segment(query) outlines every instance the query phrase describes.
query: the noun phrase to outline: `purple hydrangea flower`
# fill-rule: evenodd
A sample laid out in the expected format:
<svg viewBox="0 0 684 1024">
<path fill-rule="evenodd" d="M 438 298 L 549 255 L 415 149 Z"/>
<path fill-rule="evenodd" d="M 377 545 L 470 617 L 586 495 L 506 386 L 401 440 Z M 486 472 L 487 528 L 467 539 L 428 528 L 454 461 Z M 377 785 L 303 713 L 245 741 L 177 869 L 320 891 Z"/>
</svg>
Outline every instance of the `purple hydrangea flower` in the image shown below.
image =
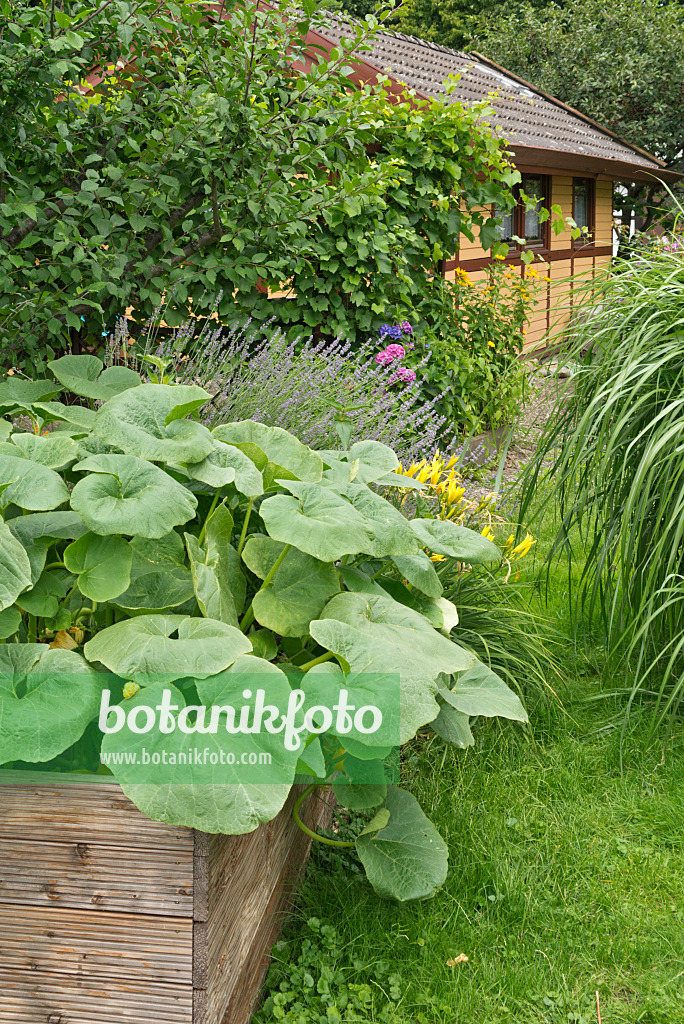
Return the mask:
<svg viewBox="0 0 684 1024">
<path fill-rule="evenodd" d="M 382 324 L 380 328 L 380 338 L 387 336 L 395 340 L 400 340 L 403 331 L 399 325 Z"/>
<path fill-rule="evenodd" d="M 400 367 L 390 376 L 388 383 L 390 384 L 398 380 L 407 383 L 413 383 L 416 379 L 416 371 L 407 367 Z"/>
<path fill-rule="evenodd" d="M 403 321 L 400 326 L 403 333 L 409 336 L 413 334 L 413 328 L 409 321 Z"/>
</svg>

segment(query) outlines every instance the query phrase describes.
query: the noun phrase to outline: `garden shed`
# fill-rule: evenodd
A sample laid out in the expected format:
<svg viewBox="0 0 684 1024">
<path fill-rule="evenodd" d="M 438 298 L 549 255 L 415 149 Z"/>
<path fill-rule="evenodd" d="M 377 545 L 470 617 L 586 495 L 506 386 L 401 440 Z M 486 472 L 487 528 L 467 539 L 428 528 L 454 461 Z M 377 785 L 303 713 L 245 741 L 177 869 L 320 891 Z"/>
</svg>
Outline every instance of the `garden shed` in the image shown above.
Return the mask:
<svg viewBox="0 0 684 1024">
<path fill-rule="evenodd" d="M 581 238 L 573 239 L 570 228 L 555 234 L 549 220 L 542 224 L 534 210 L 525 210 L 523 203 L 504 219 L 500 237 L 510 241 L 508 263 L 525 275 L 521 246 L 511 236 L 525 237 L 526 247 L 547 264 L 545 276 L 550 278 L 533 314 L 527 337 L 528 348 L 538 343 L 550 327 L 559 327 L 571 311 L 573 283 L 609 264 L 613 251 L 613 182 L 652 181 L 654 176 L 669 183 L 680 179 L 656 157 L 622 139 L 578 111 L 538 89 L 478 53 L 459 52 L 433 42 L 392 31 L 380 31 L 355 68 L 354 79 L 370 81 L 377 72 L 390 77 L 389 90 L 398 92 L 403 82 L 419 97 L 471 103 L 489 99 L 494 110 L 492 125 L 497 135 L 505 140 L 523 180 L 519 187 L 528 196 L 539 196 L 540 206 L 559 205 L 564 217 L 572 217 L 583 230 Z M 484 275 L 492 257 L 479 244 L 464 237 L 455 240 L 453 258 L 442 263 L 442 273 L 448 280 L 460 267 L 475 279 Z M 328 49 L 349 33 L 349 24 L 331 17 L 323 28 L 309 34 L 311 43 Z M 447 91 L 445 81 L 451 76 L 458 76 L 455 90 Z"/>
</svg>

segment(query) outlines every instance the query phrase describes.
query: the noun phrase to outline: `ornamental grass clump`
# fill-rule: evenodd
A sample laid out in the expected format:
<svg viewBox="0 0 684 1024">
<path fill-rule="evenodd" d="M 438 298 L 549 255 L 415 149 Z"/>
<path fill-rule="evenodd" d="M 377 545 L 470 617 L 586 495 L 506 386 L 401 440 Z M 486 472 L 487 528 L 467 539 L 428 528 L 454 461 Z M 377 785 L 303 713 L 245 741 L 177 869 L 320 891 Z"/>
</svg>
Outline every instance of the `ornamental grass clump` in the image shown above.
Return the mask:
<svg viewBox="0 0 684 1024">
<path fill-rule="evenodd" d="M 374 439 L 316 452 L 283 428 L 248 419 L 208 427 L 217 398 L 195 383 L 143 383 L 130 366 L 105 366 L 95 355 L 71 355 L 49 362 L 54 379 L 28 380 L 11 375 L 0 386 L 0 640 L 0 739 L 1 766 L 111 775 L 148 818 L 213 833 L 246 834 L 280 813 L 296 781 L 309 783 L 293 805 L 293 820 L 318 842 L 352 850 L 378 894 L 402 901 L 430 896 L 443 884 L 447 871 L 447 847 L 412 795 L 396 783 L 397 748 L 427 728 L 460 747 L 471 745 L 472 716 L 528 720 L 520 699 L 492 669 L 452 637 L 458 609 L 446 598 L 428 551 L 458 565 L 498 563 L 502 552 L 489 538 L 452 521 L 421 515 L 409 520 L 377 491 L 422 486 L 397 472 L 401 463 L 392 449 Z M 342 808 L 367 812 L 367 823 L 353 838 L 341 840 L 308 831 L 298 813 L 306 796 L 330 784 Z"/>
<path fill-rule="evenodd" d="M 559 516 L 559 526 L 549 559 L 565 552 L 570 560 L 580 559 L 581 571 L 574 612 L 578 621 L 589 621 L 595 616 L 605 633 L 611 675 L 617 663 L 632 673 L 631 707 L 635 698 L 654 698 L 651 726 L 655 728 L 668 713 L 679 708 L 684 692 L 684 364 L 684 257 L 679 249 L 664 248 L 614 265 L 615 273 L 595 286 L 568 342 L 577 369 L 561 395 L 525 474 L 521 500 L 523 516 L 538 508 Z"/>
</svg>

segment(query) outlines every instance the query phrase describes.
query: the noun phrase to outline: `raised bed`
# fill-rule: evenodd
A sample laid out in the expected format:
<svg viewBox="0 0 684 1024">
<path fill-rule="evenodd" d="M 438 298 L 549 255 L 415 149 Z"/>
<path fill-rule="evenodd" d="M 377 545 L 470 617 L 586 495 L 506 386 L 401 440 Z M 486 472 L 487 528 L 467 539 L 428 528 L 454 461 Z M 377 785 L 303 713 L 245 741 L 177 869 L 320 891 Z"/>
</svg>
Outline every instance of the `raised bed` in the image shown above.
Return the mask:
<svg viewBox="0 0 684 1024">
<path fill-rule="evenodd" d="M 244 837 L 215 836 L 148 820 L 114 784 L 64 781 L 64 777 L 44 777 L 33 784 L 0 784 L 0 999 L 2 1024 L 245 1024 L 250 1019 L 268 963 L 268 952 L 280 929 L 295 886 L 308 858 L 310 841 L 294 823 L 290 813 L 298 786 L 277 818 Z M 306 822 L 314 828 L 324 821 L 328 808 L 320 801 L 306 808 Z"/>
</svg>

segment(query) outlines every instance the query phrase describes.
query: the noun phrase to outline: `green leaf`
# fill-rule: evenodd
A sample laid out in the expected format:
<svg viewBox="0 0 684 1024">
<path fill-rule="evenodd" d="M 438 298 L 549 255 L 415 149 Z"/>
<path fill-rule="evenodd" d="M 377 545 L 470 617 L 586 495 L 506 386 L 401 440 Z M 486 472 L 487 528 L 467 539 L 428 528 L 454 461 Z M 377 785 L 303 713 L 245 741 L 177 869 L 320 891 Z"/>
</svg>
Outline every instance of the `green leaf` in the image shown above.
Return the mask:
<svg viewBox="0 0 684 1024">
<path fill-rule="evenodd" d="M 116 606 L 130 610 L 145 610 L 149 612 L 161 612 L 184 603 L 194 596 L 194 590 L 191 572 L 185 565 L 185 549 L 181 537 L 173 531 L 158 539 L 152 540 L 135 536 L 130 543 L 132 561 L 129 588 L 115 600 Z"/>
<path fill-rule="evenodd" d="M 416 554 L 405 556 L 396 556 L 392 559 L 400 573 L 409 583 L 416 587 L 430 598 L 439 598 L 444 590 L 431 560 L 422 550 Z"/>
<path fill-rule="evenodd" d="M 51 469 L 20 456 L 0 455 L 0 502 L 4 505 L 13 503 L 24 509 L 41 511 L 53 509 L 69 499 L 69 491 L 59 475 Z"/>
<path fill-rule="evenodd" d="M 387 794 L 387 785 L 383 783 L 367 784 L 360 784 L 351 782 L 343 776 L 339 776 L 333 783 L 332 787 L 334 795 L 341 806 L 354 810 L 368 809 L 376 807 L 382 803 Z"/>
<path fill-rule="evenodd" d="M 216 619 L 234 626 L 238 625 L 237 616 L 244 600 L 245 583 L 236 549 L 231 544 L 233 520 L 225 506 L 219 505 L 207 521 L 205 545 L 201 547 L 196 537 L 189 534 L 185 536 L 195 592 L 200 609 L 205 617 Z"/>
<path fill-rule="evenodd" d="M 266 499 L 261 505 L 260 514 L 268 532 L 272 538 L 292 545 L 322 561 L 334 562 L 345 554 L 365 551 L 374 537 L 362 516 L 349 501 L 321 484 L 283 481 L 283 486 L 292 491 L 291 495 L 279 495 Z"/>
<path fill-rule="evenodd" d="M 88 724 L 98 713 L 102 689 L 102 678 L 76 652 L 50 648 L 42 644 L 10 644 L 0 645 L 0 720 L 2 731 L 0 750 L 2 763 L 17 760 L 32 762 L 49 761 L 78 740 Z"/>
<path fill-rule="evenodd" d="M 91 429 L 95 419 L 95 411 L 79 405 L 68 406 L 58 402 L 41 402 L 34 403 L 34 408 L 38 414 L 41 414 L 45 422 L 56 422 L 65 423 L 80 429 L 85 433 Z"/>
<path fill-rule="evenodd" d="M 0 639 L 5 639 L 16 633 L 21 623 L 21 615 L 17 608 L 13 607 L 8 607 L 0 612 Z"/>
<path fill-rule="evenodd" d="M 67 570 L 78 576 L 78 587 L 83 595 L 98 603 L 113 600 L 125 592 L 129 585 L 132 560 L 132 550 L 127 541 L 117 536 L 100 536 L 94 533 L 88 532 L 68 546 L 64 552 L 64 563 Z"/>
<path fill-rule="evenodd" d="M 85 657 L 92 662 L 100 662 L 117 674 L 127 678 L 148 676 L 159 681 L 171 681 L 185 677 L 203 678 L 221 671 L 229 666 L 241 655 L 251 651 L 251 645 L 245 636 L 232 626 L 210 619 L 191 618 L 183 615 L 166 614 L 138 616 L 115 624 L 96 634 L 84 647 Z"/>
<path fill-rule="evenodd" d="M 450 556 L 467 563 L 477 563 L 498 561 L 502 558 L 499 548 L 481 534 L 447 520 L 427 519 L 412 519 L 410 524 L 421 543 L 434 553 Z"/>
<path fill-rule="evenodd" d="M 292 547 L 288 552 L 268 587 L 256 593 L 253 600 L 253 613 L 258 622 L 282 636 L 300 636 L 308 634 L 310 620 L 317 618 L 331 596 L 340 590 L 338 574 L 333 566 L 318 560 Z M 263 581 L 283 550 L 283 544 L 268 537 L 252 535 L 245 546 L 242 557 L 249 569 Z"/>
<path fill-rule="evenodd" d="M 323 465 L 319 455 L 308 448 L 286 430 L 251 420 L 220 425 L 212 431 L 214 438 L 232 445 L 248 443 L 256 445 L 277 468 L 276 479 L 282 479 L 281 468 L 286 471 L 285 476 L 289 475 L 296 480 L 315 482 L 321 480 Z"/>
<path fill-rule="evenodd" d="M 177 525 L 181 525 L 194 517 L 197 500 L 191 492 L 158 467 L 130 455 L 96 455 L 83 460 L 74 467 L 75 471 L 90 473 L 77 482 L 71 494 L 71 505 L 92 532 L 103 535 L 120 533 L 150 538 L 162 538 Z M 2 460 L 0 455 L 0 473 Z"/>
<path fill-rule="evenodd" d="M 304 748 L 300 753 L 296 768 L 297 774 L 313 775 L 317 779 L 325 779 L 327 774 L 325 759 L 321 746 L 320 741 L 317 737 Z"/>
<path fill-rule="evenodd" d="M 433 730 L 445 741 L 461 749 L 474 745 L 474 740 L 469 724 L 469 716 L 458 711 L 445 702 L 436 719 L 430 724 Z"/>
<path fill-rule="evenodd" d="M 331 731 L 337 734 L 340 744 L 354 756 L 363 759 L 382 759 L 396 746 L 400 744 L 402 731 L 401 714 L 400 675 L 396 670 L 375 668 L 368 671 L 352 671 L 344 674 L 339 666 L 330 662 L 325 662 L 312 667 L 300 678 L 298 685 L 305 695 L 305 709 L 320 706 L 332 709 L 338 704 L 341 691 L 347 690 L 347 706 L 357 709 L 369 706 L 376 706 L 382 712 L 382 721 L 378 729 L 371 733 L 361 731 L 354 725 L 353 712 L 348 712 L 350 717 L 345 730 L 336 733 L 337 721 L 333 720 Z"/>
<path fill-rule="evenodd" d="M 148 816 L 171 825 L 195 828 L 205 832 L 238 835 L 253 831 L 259 824 L 272 820 L 283 807 L 294 781 L 298 752 L 286 750 L 281 735 L 273 735 L 264 730 L 257 734 L 230 733 L 222 725 L 217 732 L 201 735 L 201 747 L 216 756 L 217 764 L 195 764 L 193 753 L 198 744 L 198 735 L 177 730 L 165 736 L 158 729 L 141 736 L 126 729 L 103 737 L 102 751 L 126 751 L 140 753 L 143 746 L 153 758 L 166 752 L 165 763 L 157 766 L 112 765 L 112 769 L 125 794 Z M 287 676 L 276 666 L 253 657 L 242 657 L 228 670 L 200 685 L 200 700 L 207 706 L 243 705 L 243 689 L 263 687 L 276 706 L 286 708 L 290 692 Z M 123 705 L 128 712 L 139 703 L 154 707 L 160 703 L 163 687 L 155 684 L 140 691 Z M 270 764 L 249 767 L 240 763 L 242 756 L 265 754 L 270 757 Z M 173 705 L 183 709 L 186 702 L 178 689 L 170 687 Z M 178 766 L 184 758 L 190 763 L 181 767 L 168 768 L 172 753 Z"/>
<path fill-rule="evenodd" d="M 72 511 L 56 511 L 19 516 L 7 522 L 11 531 L 21 543 L 27 552 L 31 568 L 31 580 L 34 585 L 42 573 L 45 564 L 48 548 L 53 539 L 75 539 L 85 533 L 87 528 L 78 514 Z"/>
<path fill-rule="evenodd" d="M 363 484 L 353 482 L 341 486 L 338 490 L 348 498 L 353 506 L 362 516 L 374 536 L 364 551 L 376 558 L 406 555 L 419 551 L 420 545 L 407 520 L 394 506 Z"/>
<path fill-rule="evenodd" d="M 134 370 L 121 366 L 112 366 L 103 370 L 104 363 L 94 355 L 68 355 L 48 362 L 48 366 L 57 379 L 72 393 L 95 400 L 106 401 L 118 394 L 141 384 L 141 377 Z"/>
<path fill-rule="evenodd" d="M 343 593 L 333 598 L 322 612 L 321 618 L 310 623 L 310 633 L 319 644 L 345 660 L 356 673 L 379 673 L 398 672 L 401 680 L 401 743 L 408 741 L 422 725 L 434 720 L 440 710 L 435 698 L 438 690 L 437 677 L 443 672 L 450 674 L 470 668 L 476 661 L 475 657 L 434 630 L 429 621 L 417 612 L 389 598 L 359 593 Z"/>
<path fill-rule="evenodd" d="M 69 588 L 68 583 L 69 577 L 64 573 L 44 571 L 33 586 L 18 597 L 16 602 L 19 607 L 30 614 L 47 618 L 51 618 L 57 614 L 60 600 L 64 598 Z"/>
<path fill-rule="evenodd" d="M 278 651 L 278 647 L 276 638 L 270 630 L 264 629 L 258 629 L 248 633 L 248 638 L 252 645 L 254 655 L 268 661 L 272 661 L 276 658 Z"/>
<path fill-rule="evenodd" d="M 345 453 L 330 451 L 324 451 L 319 453 L 339 483 L 355 482 L 361 484 L 367 484 L 381 479 L 396 470 L 400 464 L 396 455 L 392 449 L 382 443 L 372 440 L 358 441 Z"/>
<path fill-rule="evenodd" d="M 21 456 L 55 470 L 68 467 L 80 457 L 80 446 L 70 437 L 56 431 L 46 435 L 41 435 L 26 433 L 16 433 L 12 435 L 12 444 L 18 448 Z"/>
<path fill-rule="evenodd" d="M 239 491 L 249 497 L 255 497 L 263 493 L 263 477 L 250 458 L 237 447 L 224 443 L 214 438 L 214 451 L 201 462 L 184 464 L 183 469 L 192 477 L 213 487 L 219 488 L 233 482 Z"/>
<path fill-rule="evenodd" d="M 0 611 L 5 609 L 12 605 L 20 594 L 32 584 L 31 567 L 28 555 L 25 549 L 6 523 L 0 522 Z"/>
<path fill-rule="evenodd" d="M 475 666 L 459 676 L 452 689 L 440 688 L 440 694 L 455 709 L 470 716 L 480 715 L 486 717 L 499 716 L 518 721 L 527 722 L 528 717 L 519 698 L 503 681 L 498 675 L 482 662 L 478 662 Z"/>
<path fill-rule="evenodd" d="M 97 411 L 92 429 L 94 434 L 130 455 L 154 461 L 198 462 L 206 458 L 214 448 L 212 437 L 207 428 L 196 421 L 181 419 L 211 399 L 211 394 L 194 385 L 168 385 L 144 384 L 125 391 L 110 399 Z"/>
<path fill-rule="evenodd" d="M 24 411 L 30 410 L 36 403 L 50 399 L 59 393 L 63 389 L 51 381 L 42 379 L 31 381 L 15 376 L 4 378 L 0 386 L 0 413 Z"/>
<path fill-rule="evenodd" d="M 384 805 L 390 815 L 388 823 L 378 830 L 357 836 L 356 848 L 369 880 L 377 894 L 403 902 L 414 899 L 423 899 L 431 896 L 445 883 L 448 866 L 448 851 L 444 841 L 411 794 L 397 787 L 390 787 Z"/>
</svg>

